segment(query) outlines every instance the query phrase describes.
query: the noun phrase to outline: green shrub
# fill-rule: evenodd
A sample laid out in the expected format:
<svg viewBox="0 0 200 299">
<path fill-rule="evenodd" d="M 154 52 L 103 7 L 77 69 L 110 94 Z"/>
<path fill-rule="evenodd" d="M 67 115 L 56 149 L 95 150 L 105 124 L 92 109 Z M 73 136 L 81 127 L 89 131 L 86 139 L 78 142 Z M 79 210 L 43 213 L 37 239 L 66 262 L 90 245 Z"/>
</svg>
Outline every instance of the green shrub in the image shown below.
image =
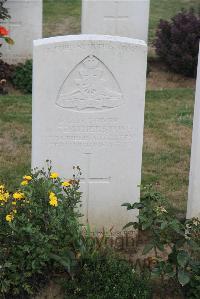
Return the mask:
<svg viewBox="0 0 200 299">
<path fill-rule="evenodd" d="M 50 273 L 59 267 L 59 262 L 61 259 L 66 269 L 70 274 L 71 266 L 75 263 L 76 247 L 80 233 L 80 225 L 78 222 L 79 214 L 76 208 L 80 201 L 79 181 L 75 179 L 71 181 L 63 183 L 56 173 L 51 173 L 51 168 L 50 166 L 48 172 L 37 170 L 24 178 L 18 190 L 10 195 L 3 185 L 0 186 L 0 285 L 0 298 L 6 296 L 10 298 L 15 295 L 23 296 L 34 293 L 37 289 L 39 281 L 45 281 Z"/>
<path fill-rule="evenodd" d="M 0 94 L 7 94 L 7 91 L 6 86 L 7 82 L 11 80 L 13 71 L 14 71 L 15 67 L 14 65 L 10 65 L 6 63 L 2 60 L 0 58 Z"/>
<path fill-rule="evenodd" d="M 195 77 L 196 73 L 198 57 L 199 46 L 200 32 L 200 15 L 196 14 L 193 10 L 188 11 L 190 12 L 184 11 L 180 12 L 176 15 L 169 21 L 163 20 L 160 21 L 156 35 L 156 39 L 155 44 L 157 54 L 166 65 L 172 70 L 183 75 L 188 76 Z"/>
<path fill-rule="evenodd" d="M 130 222 L 124 227 L 132 227 L 140 229 L 138 230 L 148 232 L 149 241 L 144 249 L 143 254 L 146 254 L 153 250 L 155 264 L 152 270 L 152 276 L 161 278 L 163 285 L 165 280 L 173 280 L 183 292 L 185 287 L 188 293 L 194 294 L 198 294 L 198 297 L 190 297 L 193 298 L 200 298 L 200 292 L 198 284 L 200 277 L 199 278 L 200 259 L 200 221 L 194 217 L 192 220 L 180 221 L 170 210 L 166 199 L 159 193 L 154 191 L 151 186 L 146 186 L 142 191 L 141 202 L 132 204 L 128 203 L 123 204 L 128 210 L 135 209 L 139 209 L 140 212 L 138 218 L 140 222 Z M 167 254 L 168 258 L 163 259 L 162 251 Z"/>
<path fill-rule="evenodd" d="M 23 64 L 19 64 L 15 69 L 12 76 L 12 80 L 11 80 L 13 84 L 16 88 L 21 90 L 26 93 L 31 93 L 32 91 L 32 60 L 28 60 Z"/>
<path fill-rule="evenodd" d="M 193 274 L 191 278 L 189 283 L 185 286 L 185 297 L 188 299 L 199 299 L 200 297 L 200 263 L 194 263 L 196 264 L 192 265 L 192 270 Z"/>
<path fill-rule="evenodd" d="M 5 4 L 7 0 L 0 0 L 0 20 L 2 20 L 10 18 L 9 14 L 8 13 L 8 9 L 4 7 Z"/>
<path fill-rule="evenodd" d="M 122 299 L 133 299 L 131 298 L 140 299 L 146 299 L 151 298 L 151 287 L 146 279 L 138 276 L 127 262 L 113 256 L 108 255 L 104 257 L 100 255 L 96 257 L 96 261 L 88 259 L 82 266 L 76 274 L 73 279 L 65 281 L 63 285 L 65 290 L 65 298 L 72 299 L 82 298 L 93 299 L 106 299 L 110 298 L 115 299 L 115 298 Z"/>
</svg>

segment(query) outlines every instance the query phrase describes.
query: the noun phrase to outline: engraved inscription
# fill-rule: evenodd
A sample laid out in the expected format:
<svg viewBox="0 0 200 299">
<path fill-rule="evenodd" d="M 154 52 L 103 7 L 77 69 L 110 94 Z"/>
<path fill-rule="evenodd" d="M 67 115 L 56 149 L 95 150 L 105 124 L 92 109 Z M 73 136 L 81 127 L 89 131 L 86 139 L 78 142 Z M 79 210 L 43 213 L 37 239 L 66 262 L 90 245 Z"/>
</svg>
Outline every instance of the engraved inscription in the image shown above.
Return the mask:
<svg viewBox="0 0 200 299">
<path fill-rule="evenodd" d="M 99 111 L 107 109 L 119 107 L 122 103 L 122 94 L 119 85 L 116 80 L 114 76 L 108 68 L 94 55 L 88 56 L 75 67 L 67 77 L 63 83 L 59 92 L 56 102 L 58 106 L 71 110 L 87 112 L 90 111 Z"/>
<path fill-rule="evenodd" d="M 101 147 L 120 146 L 132 145 L 135 139 L 136 133 L 133 128 L 133 127 L 125 123 L 123 124 L 119 123 L 117 119 L 113 118 L 109 119 L 101 118 L 96 119 L 80 120 L 81 119 L 73 120 L 69 120 L 69 123 L 65 121 L 61 121 L 53 130 L 51 129 L 47 130 L 52 132 L 51 135 L 46 136 L 48 143 L 54 146 L 58 147 L 62 147 L 66 145 L 73 145 L 87 147 Z"/>
</svg>

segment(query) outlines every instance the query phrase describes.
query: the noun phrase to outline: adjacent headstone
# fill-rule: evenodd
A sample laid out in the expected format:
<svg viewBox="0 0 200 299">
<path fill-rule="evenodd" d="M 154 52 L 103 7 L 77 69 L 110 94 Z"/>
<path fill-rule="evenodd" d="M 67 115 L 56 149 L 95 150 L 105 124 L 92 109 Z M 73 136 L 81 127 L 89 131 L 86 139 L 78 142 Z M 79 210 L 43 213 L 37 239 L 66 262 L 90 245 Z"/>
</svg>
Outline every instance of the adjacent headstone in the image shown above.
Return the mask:
<svg viewBox="0 0 200 299">
<path fill-rule="evenodd" d="M 73 166 L 79 165 L 82 171 L 81 184 L 84 219 L 84 223 L 89 222 L 91 226 L 99 230 L 113 227 L 113 231 L 121 231 L 123 226 L 130 221 L 136 220 L 137 212 L 128 212 L 120 205 L 125 202 L 139 201 L 139 187 L 141 176 L 142 148 L 146 76 L 147 46 L 143 41 L 117 37 L 96 35 L 78 35 L 74 36 L 55 37 L 34 41 L 33 90 L 33 127 L 32 150 L 32 167 L 44 167 L 46 159 L 50 159 L 56 171 L 63 177 L 70 176 L 73 171 Z"/>
<path fill-rule="evenodd" d="M 190 175 L 189 182 L 189 190 L 187 208 L 187 219 L 189 219 L 193 217 L 197 217 L 200 218 L 200 50 L 199 53 L 199 59 L 197 75 L 196 93 L 195 102 L 194 112 L 193 125 L 192 147 L 191 154 Z"/>
<path fill-rule="evenodd" d="M 119 1 L 111 0 L 82 0 L 82 34 L 104 34 L 122 36 L 134 38 L 143 40 L 147 42 L 148 38 L 149 9 L 150 5 L 150 0 L 117 0 Z"/>
<path fill-rule="evenodd" d="M 14 64 L 25 61 L 32 58 L 33 40 L 38 39 L 42 37 L 42 0 L 8 0 L 5 5 L 8 10 L 9 14 L 11 18 L 0 23 L 2 25 L 6 27 L 9 31 L 9 36 L 14 40 L 15 44 L 13 45 L 8 45 L 4 43 L 1 48 L 2 56 L 3 60 L 11 64 Z"/>
</svg>

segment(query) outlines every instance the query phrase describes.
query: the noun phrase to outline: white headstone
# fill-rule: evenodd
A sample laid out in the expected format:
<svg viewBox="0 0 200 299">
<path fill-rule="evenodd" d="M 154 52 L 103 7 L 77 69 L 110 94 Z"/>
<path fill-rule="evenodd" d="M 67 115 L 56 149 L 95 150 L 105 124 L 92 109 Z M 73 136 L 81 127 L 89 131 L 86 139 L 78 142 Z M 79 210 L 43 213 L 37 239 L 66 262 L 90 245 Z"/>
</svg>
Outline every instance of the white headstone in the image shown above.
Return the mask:
<svg viewBox="0 0 200 299">
<path fill-rule="evenodd" d="M 98 229 L 114 227 L 114 231 L 121 231 L 124 224 L 135 219 L 137 214 L 133 212 L 127 213 L 126 209 L 121 207 L 121 203 L 139 201 L 139 187 L 141 176 L 144 113 L 146 74 L 147 46 L 144 42 L 127 38 L 96 35 L 76 35 L 43 39 L 34 42 L 33 102 L 33 128 L 32 151 L 32 167 L 44 166 L 46 158 L 51 160 L 55 170 L 63 177 L 70 176 L 73 166 L 80 166 L 82 173 L 81 184 L 84 218 L 85 222 L 89 221 L 90 225 Z"/>
<path fill-rule="evenodd" d="M 0 24 L 6 27 L 9 31 L 9 36 L 14 40 L 15 44 L 13 45 L 8 45 L 4 43 L 2 47 L 1 46 L 2 58 L 3 60 L 9 63 L 16 63 L 23 62 L 27 60 L 32 58 L 33 40 L 38 39 L 42 37 L 42 0 L 9 0 L 5 3 L 5 7 L 8 8 L 8 11 L 11 18 L 0 23 Z"/>
<path fill-rule="evenodd" d="M 189 190 L 187 208 L 187 219 L 189 219 L 193 217 L 197 217 L 200 218 L 200 50 L 199 53 L 199 59 L 197 75 L 196 93 L 195 102 L 194 112 L 193 125 L 192 148 L 191 151 L 190 174 L 189 183 Z"/>
<path fill-rule="evenodd" d="M 111 0 L 82 0 L 82 34 L 106 34 L 111 35 L 124 36 L 144 40 L 147 42 L 148 36 L 149 10 L 150 4 L 150 0 L 117 0 L 119 1 Z"/>
</svg>

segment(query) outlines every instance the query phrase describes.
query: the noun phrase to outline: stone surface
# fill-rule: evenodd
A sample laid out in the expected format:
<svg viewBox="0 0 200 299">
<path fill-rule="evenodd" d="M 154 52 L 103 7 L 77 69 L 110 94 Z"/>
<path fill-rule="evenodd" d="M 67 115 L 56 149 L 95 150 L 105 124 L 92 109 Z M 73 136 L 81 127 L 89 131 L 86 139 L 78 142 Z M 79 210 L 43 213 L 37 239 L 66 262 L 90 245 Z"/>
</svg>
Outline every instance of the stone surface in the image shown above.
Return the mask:
<svg viewBox="0 0 200 299">
<path fill-rule="evenodd" d="M 192 142 L 191 157 L 190 168 L 189 189 L 188 197 L 187 210 L 187 218 L 189 219 L 193 217 L 198 217 L 200 220 L 200 50 L 199 53 L 198 71 L 197 76 L 196 90 L 195 105 L 194 109 L 193 128 Z"/>
<path fill-rule="evenodd" d="M 2 56 L 3 60 L 9 63 L 16 63 L 23 62 L 28 59 L 32 59 L 33 40 L 38 39 L 42 37 L 42 0 L 8 0 L 5 5 L 8 9 L 11 18 L 0 23 L 2 25 L 6 27 L 9 31 L 9 36 L 14 40 L 15 44 L 13 45 L 8 45 L 4 43 L 1 48 Z"/>
<path fill-rule="evenodd" d="M 122 203 L 138 201 L 141 172 L 145 92 L 147 49 L 145 42 L 137 40 L 108 36 L 85 35 L 50 38 L 34 41 L 33 108 L 32 167 L 43 166 L 46 159 L 51 159 L 55 171 L 59 172 L 61 176 L 65 178 L 72 175 L 74 166 L 80 166 L 82 172 L 81 185 L 83 205 L 82 210 L 84 214 L 84 222 L 89 221 L 90 225 L 100 230 L 104 227 L 108 229 L 113 227 L 113 231 L 121 231 L 123 226 L 128 222 L 136 219 L 136 212 L 131 211 L 128 213 L 125 208 L 120 207 Z"/>
<path fill-rule="evenodd" d="M 106 34 L 111 35 L 124 36 L 144 40 L 147 42 L 148 36 L 149 9 L 150 4 L 150 0 L 121 0 L 117 1 L 113 0 L 82 0 L 82 33 L 87 34 Z"/>
</svg>

